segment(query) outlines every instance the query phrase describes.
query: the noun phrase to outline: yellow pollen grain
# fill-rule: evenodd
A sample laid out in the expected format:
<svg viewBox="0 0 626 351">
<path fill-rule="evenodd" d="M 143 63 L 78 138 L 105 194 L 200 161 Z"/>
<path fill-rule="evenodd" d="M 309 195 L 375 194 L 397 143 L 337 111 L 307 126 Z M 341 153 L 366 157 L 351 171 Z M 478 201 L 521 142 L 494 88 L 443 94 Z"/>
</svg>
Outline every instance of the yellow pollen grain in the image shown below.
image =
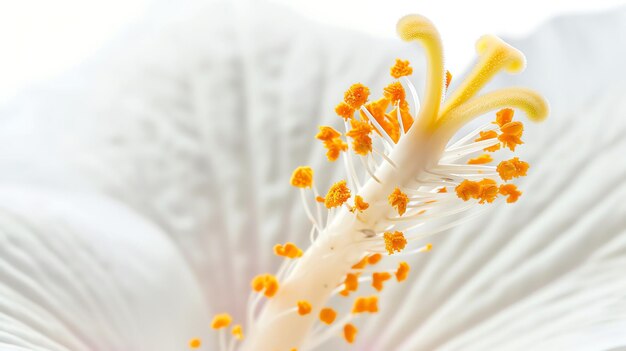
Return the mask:
<svg viewBox="0 0 626 351">
<path fill-rule="evenodd" d="M 311 304 L 307 301 L 302 300 L 297 302 L 298 314 L 302 316 L 305 315 L 309 314 L 311 312 L 312 308 Z"/>
<path fill-rule="evenodd" d="M 268 274 L 261 274 L 253 278 L 251 284 L 252 288 L 255 292 L 259 292 L 264 291 L 264 295 L 269 298 L 273 297 L 277 293 L 279 286 L 278 281 L 274 275 Z"/>
<path fill-rule="evenodd" d="M 374 295 L 369 297 L 359 297 L 355 299 L 353 306 L 352 312 L 353 314 L 364 313 L 374 313 L 378 312 L 378 297 Z"/>
<path fill-rule="evenodd" d="M 237 324 L 238 325 L 233 326 L 231 333 L 237 340 L 243 340 L 244 338 L 243 330 L 241 325 Z"/>
<path fill-rule="evenodd" d="M 319 317 L 320 321 L 328 325 L 332 324 L 335 320 L 337 315 L 337 313 L 334 309 L 330 308 L 327 307 L 320 310 Z"/>
<path fill-rule="evenodd" d="M 335 110 L 336 114 L 346 120 L 353 118 L 354 113 L 356 109 L 354 109 L 344 102 L 340 102 L 335 108 Z"/>
<path fill-rule="evenodd" d="M 401 217 L 406 211 L 407 204 L 409 200 L 407 195 L 400 190 L 400 189 L 396 187 L 393 192 L 389 195 L 388 200 L 390 205 L 395 208 Z"/>
<path fill-rule="evenodd" d="M 496 169 L 501 178 L 506 181 L 523 176 L 526 176 L 529 166 L 528 162 L 520 161 L 518 157 L 515 157 L 509 160 L 500 162 Z"/>
<path fill-rule="evenodd" d="M 345 179 L 332 185 L 325 197 L 325 203 L 326 208 L 331 208 L 338 207 L 344 204 L 351 196 L 350 189 L 347 187 Z"/>
<path fill-rule="evenodd" d="M 411 66 L 410 68 L 410 63 L 408 60 L 404 60 L 396 59 L 395 63 L 392 67 L 391 66 L 390 73 L 392 77 L 397 79 L 403 76 L 407 76 L 412 74 L 413 70 Z"/>
<path fill-rule="evenodd" d="M 367 263 L 370 265 L 374 265 L 378 263 L 382 258 L 382 255 L 378 253 L 377 253 L 367 256 Z"/>
<path fill-rule="evenodd" d="M 221 313 L 223 314 L 219 314 L 215 315 L 212 321 L 211 326 L 212 329 L 219 329 L 228 327 L 231 323 L 232 322 L 232 318 L 229 314 L 225 313 Z"/>
<path fill-rule="evenodd" d="M 394 104 L 405 100 L 406 96 L 405 90 L 400 82 L 397 81 L 390 84 L 384 88 L 383 94 L 386 99 L 390 101 Z"/>
<path fill-rule="evenodd" d="M 408 263 L 406 262 L 400 262 L 397 269 L 395 273 L 395 276 L 398 282 L 401 282 L 405 280 L 408 276 L 409 270 L 410 272 L 410 267 Z"/>
<path fill-rule="evenodd" d="M 390 256 L 395 252 L 400 252 L 406 247 L 407 241 L 403 233 L 399 231 L 392 232 L 394 233 L 389 232 L 385 232 L 384 235 L 385 246 Z"/>
<path fill-rule="evenodd" d="M 507 196 L 506 202 L 509 203 L 513 203 L 517 201 L 522 194 L 522 192 L 518 190 L 516 186 L 513 184 L 505 184 L 500 186 L 499 191 L 501 195 Z"/>
<path fill-rule="evenodd" d="M 313 171 L 310 167 L 306 166 L 298 167 L 293 171 L 290 182 L 292 186 L 300 188 L 311 188 L 313 181 Z"/>
<path fill-rule="evenodd" d="M 361 212 L 369 208 L 369 203 L 365 202 L 361 196 L 360 195 L 356 195 L 354 201 L 354 207 L 350 210 L 353 212 L 357 211 L 360 212 Z"/>
<path fill-rule="evenodd" d="M 201 345 L 201 340 L 197 338 L 194 338 L 189 341 L 189 347 L 193 349 L 199 348 Z"/>
<path fill-rule="evenodd" d="M 475 165 L 486 164 L 492 162 L 493 160 L 492 156 L 488 154 L 483 154 L 475 158 L 470 159 L 470 160 L 466 163 Z"/>
<path fill-rule="evenodd" d="M 292 259 L 301 257 L 303 253 L 304 252 L 293 243 L 289 242 L 283 245 L 277 243 L 274 247 L 274 253 L 278 256 L 284 257 Z"/>
<path fill-rule="evenodd" d="M 372 276 L 372 287 L 373 287 L 378 291 L 382 291 L 384 287 L 384 282 L 390 279 L 391 279 L 392 275 L 390 273 L 386 272 L 374 272 Z"/>
<path fill-rule="evenodd" d="M 344 339 L 349 343 L 353 343 L 355 340 L 358 329 L 352 324 L 349 323 L 344 326 L 343 335 L 344 333 Z"/>
<path fill-rule="evenodd" d="M 344 94 L 344 102 L 350 107 L 354 109 L 358 109 L 367 102 L 370 92 L 369 88 L 360 83 L 356 83 L 351 86 Z"/>
<path fill-rule="evenodd" d="M 493 123 L 499 125 L 497 126 L 501 127 L 510 122 L 511 122 L 514 115 L 514 110 L 509 108 L 506 108 L 501 110 L 496 113 L 496 119 Z"/>
</svg>

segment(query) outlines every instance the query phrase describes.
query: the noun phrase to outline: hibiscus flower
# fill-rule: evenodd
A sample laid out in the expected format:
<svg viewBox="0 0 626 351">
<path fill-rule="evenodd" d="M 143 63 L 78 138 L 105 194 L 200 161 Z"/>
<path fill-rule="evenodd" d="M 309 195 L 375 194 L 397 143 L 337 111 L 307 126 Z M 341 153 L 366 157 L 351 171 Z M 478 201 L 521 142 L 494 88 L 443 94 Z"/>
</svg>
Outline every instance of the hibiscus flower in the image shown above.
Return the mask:
<svg viewBox="0 0 626 351">
<path fill-rule="evenodd" d="M 320 189 L 336 189 L 333 198 L 342 203 L 347 189 L 353 192 L 345 213 L 357 217 L 385 205 L 400 218 L 416 214 L 406 188 L 398 184 L 389 188 L 382 205 L 364 196 L 357 202 L 357 185 L 332 185 L 343 176 L 342 161 L 357 140 L 364 151 L 384 137 L 392 149 L 408 136 L 399 98 L 396 113 L 399 129 L 387 118 L 389 132 L 372 114 L 372 130 L 358 125 L 337 162 L 328 162 L 322 142 L 313 139 L 318 124 L 338 127 L 344 122 L 332 112 L 346 87 L 361 80 L 373 91 L 383 91 L 389 72 L 381 69 L 399 57 L 411 62 L 416 89 L 423 86 L 422 60 L 414 53 L 416 48 L 318 27 L 278 10 L 261 17 L 255 8 L 244 9 L 220 3 L 176 15 L 156 35 L 150 22 L 121 44 L 39 92 L 29 92 L 1 111 L 0 150 L 3 179 L 0 188 L 0 350 L 180 350 L 193 338 L 201 338 L 201 349 L 214 350 L 220 346 L 220 335 L 211 330 L 212 316 L 228 311 L 234 323 L 243 322 L 243 336 L 247 341 L 246 306 L 252 279 L 259 274 L 276 272 L 281 261 L 272 251 L 301 260 L 300 253 L 286 242 L 305 250 L 309 239 L 307 211 L 299 206 L 301 192 L 288 186 L 293 169 L 304 164 L 311 166 L 314 185 Z M 624 142 L 623 70 L 621 66 L 625 12 L 555 21 L 514 46 L 524 51 L 531 65 L 523 75 L 498 79 L 491 88 L 515 85 L 537 87 L 551 102 L 553 112 L 547 122 L 526 127 L 523 142 L 501 168 L 508 184 L 514 182 L 525 192 L 515 203 L 471 204 L 487 213 L 421 243 L 425 252 L 404 257 L 412 267 L 402 282 L 394 283 L 382 274 L 376 279 L 384 288 L 378 299 L 360 299 L 355 309 L 378 312 L 323 341 L 316 349 L 398 350 L 511 349 L 609 349 L 626 344 L 624 206 Z M 489 194 L 468 189 L 457 194 L 456 185 L 443 194 L 463 206 L 463 193 L 473 202 L 489 201 Z M 388 233 L 391 257 L 416 248 L 410 239 L 405 248 L 395 230 Z M 298 314 L 320 307 L 303 303 L 293 306 Z M 510 145 L 512 139 L 486 141 L 479 146 Z M 311 192 L 306 171 L 296 184 Z M 526 178 L 515 177 L 526 168 L 520 162 L 531 164 Z M 463 79 L 452 77 L 451 92 L 458 88 Z M 223 15 L 214 21 L 206 21 L 205 13 Z M 382 231 L 380 251 L 389 253 Z M 266 295 L 272 279 L 261 278 Z M 385 160 L 381 148 L 378 162 L 390 164 L 396 159 Z M 467 135 L 482 123 L 458 132 Z M 388 96 L 402 97 L 393 87 Z M 229 320 L 221 315 L 215 327 Z M 569 35 L 575 28 L 578 34 L 574 42 Z"/>
</svg>

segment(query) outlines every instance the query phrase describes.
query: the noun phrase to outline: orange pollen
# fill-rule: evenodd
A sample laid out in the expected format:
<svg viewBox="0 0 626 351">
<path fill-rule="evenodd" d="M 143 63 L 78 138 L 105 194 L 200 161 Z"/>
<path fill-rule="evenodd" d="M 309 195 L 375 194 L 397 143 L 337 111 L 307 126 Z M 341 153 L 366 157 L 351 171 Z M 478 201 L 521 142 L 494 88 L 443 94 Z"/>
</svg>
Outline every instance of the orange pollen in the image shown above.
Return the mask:
<svg viewBox="0 0 626 351">
<path fill-rule="evenodd" d="M 200 347 L 201 345 L 201 340 L 197 338 L 194 338 L 189 341 L 189 347 L 195 349 Z"/>
<path fill-rule="evenodd" d="M 264 290 L 264 295 L 269 298 L 274 296 L 278 290 L 279 286 L 278 281 L 273 275 L 269 274 L 261 274 L 254 277 L 251 283 L 252 289 L 257 292 L 260 292 Z"/>
<path fill-rule="evenodd" d="M 383 272 L 379 273 L 380 272 L 374 272 L 372 276 L 372 286 L 378 291 L 382 291 L 384 286 L 383 285 L 384 282 L 390 279 L 391 279 L 392 275 L 391 274 L 387 272 Z"/>
<path fill-rule="evenodd" d="M 304 166 L 303 167 L 299 167 L 294 170 L 292 174 L 290 182 L 292 186 L 300 188 L 311 188 L 313 181 L 313 171 L 310 167 Z"/>
<path fill-rule="evenodd" d="M 392 77 L 397 79 L 403 76 L 407 76 L 412 74 L 413 70 L 411 66 L 410 68 L 410 63 L 408 60 L 404 60 L 396 59 L 394 66 L 391 67 L 390 72 L 390 73 Z"/>
<path fill-rule="evenodd" d="M 348 296 L 351 291 L 357 291 L 359 285 L 358 280 L 358 274 L 350 273 L 348 273 L 344 281 L 344 289 L 342 292 L 344 296 Z"/>
<path fill-rule="evenodd" d="M 243 340 L 244 336 L 242 326 L 238 324 L 234 326 L 231 332 L 234 337 L 238 340 Z"/>
<path fill-rule="evenodd" d="M 496 169 L 502 179 L 506 181 L 523 176 L 526 176 L 529 166 L 528 162 L 520 161 L 518 157 L 515 157 L 507 161 L 503 161 L 498 165 Z"/>
<path fill-rule="evenodd" d="M 496 124 L 501 127 L 510 122 L 511 122 L 514 115 L 514 110 L 509 108 L 506 108 L 501 110 L 496 113 L 496 121 L 492 123 Z"/>
<path fill-rule="evenodd" d="M 319 126 L 319 128 L 320 132 L 316 135 L 316 138 L 323 141 L 326 141 L 338 138 L 341 136 L 341 133 L 337 131 L 333 128 L 329 126 Z"/>
<path fill-rule="evenodd" d="M 354 207 L 352 208 L 352 212 L 356 211 L 361 212 L 369 208 L 369 204 L 363 200 L 363 199 L 360 195 L 356 195 L 354 201 Z"/>
<path fill-rule="evenodd" d="M 358 297 L 354 302 L 352 312 L 353 314 L 362 313 L 374 313 L 378 312 L 378 297 L 374 295 L 369 297 Z"/>
<path fill-rule="evenodd" d="M 351 196 L 350 189 L 347 187 L 345 179 L 332 185 L 325 197 L 325 203 L 326 208 L 331 208 L 338 207 L 344 204 Z"/>
<path fill-rule="evenodd" d="M 335 138 L 335 139 L 324 141 L 324 146 L 327 150 L 326 156 L 329 161 L 333 162 L 337 160 L 341 152 L 347 150 L 348 146 L 341 138 Z"/>
<path fill-rule="evenodd" d="M 360 83 L 356 83 L 351 86 L 344 94 L 344 102 L 350 107 L 354 109 L 359 109 L 368 99 L 370 92 L 369 88 Z"/>
<path fill-rule="evenodd" d="M 368 263 L 368 257 L 370 256 L 364 256 L 359 262 L 355 264 L 350 268 L 355 269 L 361 269 L 365 268 L 365 267 Z"/>
<path fill-rule="evenodd" d="M 302 316 L 302 315 L 306 315 L 310 313 L 312 309 L 312 307 L 310 303 L 306 301 L 299 301 L 297 302 L 298 310 L 298 314 Z"/>
<path fill-rule="evenodd" d="M 498 137 L 498 140 L 505 146 L 503 147 L 508 147 L 511 151 L 515 151 L 516 146 L 519 145 L 523 144 L 523 142 L 520 137 L 513 135 L 507 134 L 503 134 Z"/>
<path fill-rule="evenodd" d="M 354 113 L 356 109 L 354 109 L 344 102 L 340 102 L 335 108 L 335 110 L 336 114 L 346 120 L 353 118 Z"/>
<path fill-rule="evenodd" d="M 320 203 L 324 203 L 325 201 L 324 197 L 318 196 L 316 196 L 316 201 Z"/>
<path fill-rule="evenodd" d="M 401 83 L 396 81 L 390 84 L 385 88 L 383 93 L 384 97 L 393 103 L 404 101 L 406 97 L 405 91 Z"/>
<path fill-rule="evenodd" d="M 400 190 L 400 189 L 396 187 L 392 193 L 393 194 L 390 194 L 388 198 L 389 204 L 397 210 L 399 215 L 402 216 L 406 211 L 407 204 L 409 200 L 407 195 Z"/>
<path fill-rule="evenodd" d="M 470 164 L 486 164 L 492 162 L 493 160 L 492 156 L 488 154 L 483 154 L 475 158 L 470 159 L 467 163 Z"/>
<path fill-rule="evenodd" d="M 519 198 L 521 196 L 522 192 L 520 192 L 514 184 L 505 184 L 500 186 L 499 191 L 501 195 L 507 196 L 507 200 L 506 198 L 507 203 L 511 203 L 516 202 Z"/>
<path fill-rule="evenodd" d="M 524 129 L 523 124 L 524 123 L 517 121 L 513 121 L 515 122 L 509 122 L 503 125 L 500 129 L 503 134 L 512 135 L 516 136 L 521 137 Z"/>
<path fill-rule="evenodd" d="M 393 254 L 395 252 L 400 252 L 406 247 L 407 241 L 403 233 L 399 231 L 395 231 L 394 233 L 388 232 L 384 232 L 384 238 L 386 250 L 388 251 L 389 255 Z"/>
<path fill-rule="evenodd" d="M 448 191 L 446 187 L 442 187 L 438 189 L 437 192 L 440 193 L 447 193 Z"/>
<path fill-rule="evenodd" d="M 344 326 L 344 339 L 349 343 L 353 343 L 355 340 L 356 335 L 358 331 L 358 329 L 352 324 L 349 323 Z"/>
<path fill-rule="evenodd" d="M 370 265 L 374 265 L 378 263 L 382 258 L 382 255 L 378 253 L 377 253 L 369 256 L 367 256 L 367 263 Z"/>
<path fill-rule="evenodd" d="M 322 308 L 319 314 L 319 319 L 324 323 L 329 325 L 333 323 L 336 318 L 337 314 L 337 313 L 334 309 L 330 308 Z"/>
<path fill-rule="evenodd" d="M 397 281 L 400 282 L 406 280 L 407 277 L 410 270 L 410 267 L 407 262 L 400 262 L 396 271 L 395 274 Z"/>
<path fill-rule="evenodd" d="M 350 121 L 352 129 L 345 135 L 353 139 L 353 146 L 354 152 L 360 155 L 366 155 L 372 151 L 372 140 L 370 136 L 373 128 L 368 122 L 364 121 L 360 121 L 354 119 Z"/>
<path fill-rule="evenodd" d="M 488 130 L 490 131 L 482 131 L 480 132 L 480 136 L 476 139 L 475 140 L 476 142 L 490 139 L 497 138 L 498 136 L 497 132 L 493 130 Z M 485 148 L 484 151 L 491 152 L 492 152 L 496 151 L 500 149 L 500 144 L 495 144 L 495 145 Z"/>
<path fill-rule="evenodd" d="M 447 89 L 449 86 L 451 82 L 452 78 L 452 74 L 447 70 L 446 71 L 446 77 L 445 88 Z"/>
<path fill-rule="evenodd" d="M 278 244 L 274 246 L 274 252 L 276 255 L 292 259 L 295 258 L 301 257 L 303 253 L 303 251 L 294 244 L 290 242 L 288 242 L 284 245 Z"/>
<path fill-rule="evenodd" d="M 212 321 L 211 326 L 212 329 L 219 329 L 228 327 L 231 323 L 232 322 L 232 318 L 229 314 L 225 313 L 215 315 Z"/>
<path fill-rule="evenodd" d="M 467 201 L 472 198 L 477 199 L 480 194 L 480 183 L 472 181 L 466 179 L 459 184 L 455 189 L 457 196 L 463 200 Z"/>
<path fill-rule="evenodd" d="M 480 181 L 479 180 L 480 190 L 481 188 L 479 197 L 480 199 L 479 203 L 482 204 L 486 202 L 490 203 L 494 201 L 498 194 L 498 186 L 495 180 L 485 178 Z"/>
</svg>

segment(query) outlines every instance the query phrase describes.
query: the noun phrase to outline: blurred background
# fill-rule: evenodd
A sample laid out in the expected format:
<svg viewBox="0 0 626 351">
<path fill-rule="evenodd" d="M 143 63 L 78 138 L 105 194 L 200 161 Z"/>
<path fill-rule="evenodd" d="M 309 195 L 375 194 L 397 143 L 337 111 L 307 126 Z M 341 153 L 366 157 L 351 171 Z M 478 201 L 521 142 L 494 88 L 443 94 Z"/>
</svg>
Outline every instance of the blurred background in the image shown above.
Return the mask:
<svg viewBox="0 0 626 351">
<path fill-rule="evenodd" d="M 149 12 L 165 5 L 165 0 L 58 0 L 54 1 L 36 0 L 11 1 L 5 0 L 1 4 L 0 19 L 0 42 L 2 46 L 0 58 L 0 103 L 5 102 L 26 86 L 49 79 L 74 66 L 93 54 L 127 27 L 138 21 Z M 340 28 L 346 28 L 379 37 L 392 38 L 395 34 L 393 23 L 404 14 L 418 12 L 430 18 L 438 27 L 446 46 L 447 64 L 452 72 L 461 72 L 474 57 L 473 43 L 481 34 L 494 33 L 508 37 L 520 37 L 529 33 L 548 19 L 559 15 L 602 11 L 626 3 L 626 0 L 554 0 L 500 1 L 496 0 L 452 1 L 423 0 L 419 1 L 392 0 L 388 1 L 364 0 L 349 0 L 339 1 L 271 0 L 291 9 L 298 14 L 315 21 Z"/>
</svg>

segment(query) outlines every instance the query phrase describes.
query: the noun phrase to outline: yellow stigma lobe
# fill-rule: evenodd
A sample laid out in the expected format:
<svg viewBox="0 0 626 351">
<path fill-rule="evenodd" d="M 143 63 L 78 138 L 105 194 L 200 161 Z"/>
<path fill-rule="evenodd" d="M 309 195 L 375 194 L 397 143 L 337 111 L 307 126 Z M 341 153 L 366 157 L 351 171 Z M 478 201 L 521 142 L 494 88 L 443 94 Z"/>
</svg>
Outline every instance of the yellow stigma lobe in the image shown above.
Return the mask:
<svg viewBox="0 0 626 351">
<path fill-rule="evenodd" d="M 388 200 L 390 205 L 397 210 L 398 214 L 401 216 L 406 212 L 406 208 L 409 200 L 407 195 L 400 190 L 400 189 L 396 187 L 393 192 L 389 195 Z"/>
<path fill-rule="evenodd" d="M 221 314 L 215 315 L 212 321 L 211 326 L 212 329 L 217 329 L 226 328 L 230 325 L 232 321 L 232 317 L 228 314 L 227 313 L 223 313 Z"/>
<path fill-rule="evenodd" d="M 403 233 L 399 231 L 392 232 L 394 233 L 389 232 L 385 232 L 384 235 L 385 247 L 389 255 L 391 255 L 395 252 L 400 252 L 406 247 L 407 241 Z"/>
<path fill-rule="evenodd" d="M 300 188 L 311 188 L 313 181 L 313 170 L 309 167 L 303 166 L 305 167 L 300 167 L 296 168 L 292 174 L 290 182 L 292 186 Z"/>
<path fill-rule="evenodd" d="M 325 197 L 325 204 L 326 208 L 331 208 L 338 207 L 344 204 L 351 196 L 350 189 L 347 187 L 345 179 L 332 185 Z"/>
</svg>

